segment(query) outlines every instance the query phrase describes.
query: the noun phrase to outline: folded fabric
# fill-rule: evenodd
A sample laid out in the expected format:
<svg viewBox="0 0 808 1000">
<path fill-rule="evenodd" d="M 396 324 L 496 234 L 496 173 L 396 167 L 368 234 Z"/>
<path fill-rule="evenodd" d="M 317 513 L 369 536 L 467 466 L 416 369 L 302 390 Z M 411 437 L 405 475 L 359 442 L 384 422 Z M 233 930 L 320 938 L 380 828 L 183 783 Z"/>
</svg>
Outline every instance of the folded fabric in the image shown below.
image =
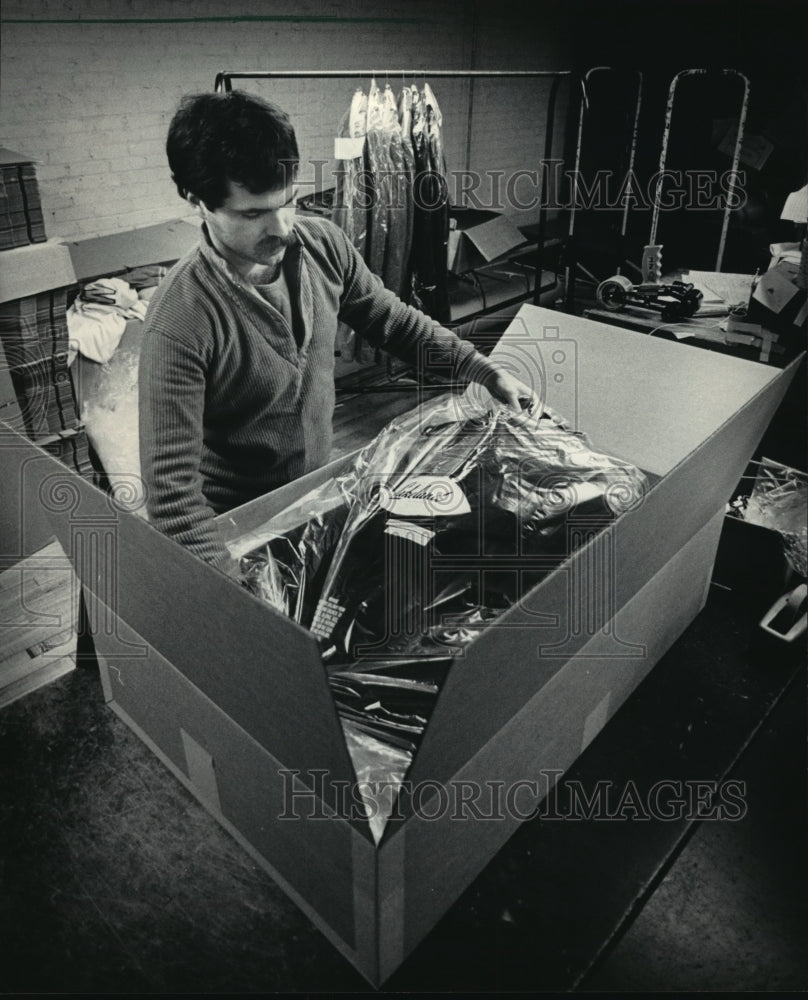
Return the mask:
<svg viewBox="0 0 808 1000">
<path fill-rule="evenodd" d="M 96 280 L 84 287 L 66 313 L 69 338 L 68 364 L 72 364 L 76 354 L 80 353 L 89 359 L 104 364 L 111 358 L 123 333 L 128 319 L 144 319 L 148 303 L 139 299 L 137 292 L 127 282 L 115 276 Z"/>
<path fill-rule="evenodd" d="M 91 360 L 103 364 L 110 360 L 123 334 L 126 324 L 126 318 L 112 307 L 93 305 L 86 302 L 80 310 L 75 304 L 67 311 L 67 320 L 69 339 L 68 364 L 72 364 L 77 352 Z"/>
</svg>

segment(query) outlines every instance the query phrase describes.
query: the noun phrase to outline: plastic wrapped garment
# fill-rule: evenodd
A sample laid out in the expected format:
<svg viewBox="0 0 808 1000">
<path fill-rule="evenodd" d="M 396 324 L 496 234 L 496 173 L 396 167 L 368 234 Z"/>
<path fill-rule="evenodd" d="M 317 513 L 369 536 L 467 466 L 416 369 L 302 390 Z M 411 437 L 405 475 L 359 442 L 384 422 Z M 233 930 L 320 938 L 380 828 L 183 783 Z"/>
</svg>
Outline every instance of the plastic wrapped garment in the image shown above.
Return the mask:
<svg viewBox="0 0 808 1000">
<path fill-rule="evenodd" d="M 335 670 L 330 672 L 329 683 L 341 717 L 351 719 L 359 728 L 402 749 L 414 751 L 428 719 L 433 704 L 451 661 L 447 657 L 408 662 L 390 661 L 388 671 L 380 664 L 374 664 L 372 670 Z"/>
<path fill-rule="evenodd" d="M 424 83 L 423 98 L 426 122 L 426 138 L 431 170 L 445 175 L 445 167 L 441 129 L 442 125 L 442 115 L 434 93 L 428 83 Z"/>
<path fill-rule="evenodd" d="M 414 210 L 412 256 L 412 283 L 413 303 L 439 322 L 446 322 L 450 319 L 447 263 L 449 224 L 448 192 L 443 163 L 440 127 L 442 120 L 433 92 L 426 85 L 421 93 L 412 87 L 411 132 L 415 163 L 415 176 L 413 188 Z"/>
<path fill-rule="evenodd" d="M 391 87 L 387 85 L 382 97 L 382 132 L 387 148 L 387 157 L 391 173 L 389 187 L 390 199 L 387 212 L 388 225 L 382 276 L 385 286 L 400 296 L 405 292 L 405 282 L 408 271 L 408 261 L 412 238 L 412 172 L 405 157 L 401 130 L 396 103 Z"/>
<path fill-rule="evenodd" d="M 419 663 L 406 667 L 397 666 L 396 676 L 350 671 L 332 673 L 330 679 L 331 689 L 337 705 L 348 747 L 356 772 L 359 793 L 364 804 L 374 838 L 378 841 L 389 818 L 400 787 L 410 763 L 448 665 L 447 660 L 442 664 Z"/>
<path fill-rule="evenodd" d="M 519 599 L 521 587 L 531 587 L 571 553 L 567 519 L 585 514 L 589 525 L 604 526 L 618 513 L 637 502 L 646 487 L 646 478 L 636 467 L 593 450 L 583 434 L 565 429 L 558 416 L 526 421 L 481 391 L 437 400 L 394 420 L 361 452 L 347 473 L 325 484 L 295 504 L 296 525 L 278 531 L 268 544 L 244 557 L 242 565 L 249 586 L 267 573 L 286 594 L 283 609 L 320 637 L 329 665 L 450 656 Z M 491 557 L 515 558 L 541 554 L 524 572 L 479 572 Z M 266 570 L 273 560 L 285 569 Z M 283 521 L 272 519 L 268 532 Z"/>
<path fill-rule="evenodd" d="M 412 752 L 393 747 L 360 729 L 348 720 L 342 720 L 342 726 L 348 749 L 354 764 L 358 788 L 375 842 L 379 841 L 392 811 L 401 784 L 412 760 Z"/>
<path fill-rule="evenodd" d="M 331 217 L 332 221 L 344 231 L 362 257 L 366 260 L 369 247 L 370 207 L 373 198 L 372 177 L 368 162 L 367 131 L 368 99 L 358 87 L 339 128 L 339 140 L 350 140 L 347 150 L 337 159 L 335 175 L 335 187 Z M 375 360 L 375 352 L 345 324 L 339 323 L 337 340 L 340 356 L 348 360 Z M 357 155 L 346 155 L 356 150 Z"/>
<path fill-rule="evenodd" d="M 365 258 L 371 271 L 382 278 L 384 271 L 385 248 L 387 244 L 389 219 L 388 214 L 391 198 L 392 167 L 389 154 L 389 142 L 384 131 L 384 101 L 382 93 L 373 79 L 368 95 L 367 116 L 367 148 L 374 195 L 370 212 L 370 226 L 367 251 Z"/>
<path fill-rule="evenodd" d="M 412 252 L 414 213 L 413 187 L 415 175 L 415 157 L 412 142 L 411 126 L 412 112 L 412 89 L 406 86 L 399 95 L 398 112 L 401 140 L 401 153 L 404 177 L 406 204 L 406 243 L 404 257 L 404 267 L 402 275 L 402 285 L 399 294 L 404 301 L 409 302 L 412 289 Z M 391 151 L 394 161 L 396 155 Z"/>
<path fill-rule="evenodd" d="M 584 523 L 590 536 L 641 499 L 648 481 L 636 467 L 593 450 L 583 434 L 567 430 L 559 417 L 545 411 L 541 419 L 524 420 L 481 391 L 436 400 L 391 422 L 357 457 L 348 471 L 309 493 L 265 525 L 271 540 L 241 558 L 244 584 L 320 637 L 331 687 L 360 784 L 374 837 L 380 836 L 408 766 L 424 732 L 443 681 L 457 653 L 570 554 L 579 532 L 567 532 L 567 524 Z M 511 568 L 492 572 L 486 567 L 500 555 Z M 520 561 L 541 554 L 538 568 Z"/>
<path fill-rule="evenodd" d="M 359 156 L 337 160 L 336 183 L 332 216 L 332 221 L 342 228 L 361 255 L 365 258 L 368 223 L 368 193 L 366 189 L 368 177 L 364 150 Z M 368 100 L 359 87 L 354 93 L 349 110 L 343 118 L 339 131 L 340 138 L 361 140 L 367 133 Z"/>
</svg>

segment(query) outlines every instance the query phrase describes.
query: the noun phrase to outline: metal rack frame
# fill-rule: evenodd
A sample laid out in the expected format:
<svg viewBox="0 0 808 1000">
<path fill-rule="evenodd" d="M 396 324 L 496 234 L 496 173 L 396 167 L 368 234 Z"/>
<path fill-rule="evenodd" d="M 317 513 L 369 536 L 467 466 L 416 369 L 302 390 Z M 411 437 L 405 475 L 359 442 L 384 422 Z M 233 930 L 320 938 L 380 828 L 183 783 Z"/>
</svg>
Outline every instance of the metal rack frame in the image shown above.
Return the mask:
<svg viewBox="0 0 808 1000">
<path fill-rule="evenodd" d="M 656 244 L 660 213 L 660 198 L 666 166 L 670 136 L 672 129 L 676 92 L 681 80 L 690 77 L 733 78 L 741 82 L 742 90 L 735 141 L 730 172 L 730 184 L 722 217 L 722 226 L 716 256 L 715 271 L 721 273 L 728 230 L 732 197 L 735 192 L 735 182 L 737 175 L 749 102 L 750 84 L 748 77 L 736 69 L 726 68 L 715 71 L 702 68 L 692 68 L 678 72 L 672 79 L 669 87 L 660 154 L 657 187 L 648 240 L 651 247 Z"/>
<path fill-rule="evenodd" d="M 231 92 L 233 80 L 272 79 L 309 79 L 362 78 L 372 75 L 387 78 L 418 78 L 469 79 L 472 83 L 476 79 L 552 79 L 547 105 L 547 120 L 544 139 L 544 157 L 540 164 L 551 161 L 557 97 L 560 84 L 563 79 L 569 79 L 573 87 L 573 93 L 579 93 L 579 101 L 585 101 L 584 79 L 573 70 L 475 70 L 383 69 L 371 71 L 345 70 L 280 70 L 222 71 L 216 75 L 214 86 L 215 92 Z M 544 206 L 544 172 L 540 169 L 540 199 L 537 229 L 533 304 L 539 304 L 541 297 L 542 260 L 546 227 L 546 210 Z M 576 110 L 574 100 L 569 110 L 570 115 Z"/>
</svg>

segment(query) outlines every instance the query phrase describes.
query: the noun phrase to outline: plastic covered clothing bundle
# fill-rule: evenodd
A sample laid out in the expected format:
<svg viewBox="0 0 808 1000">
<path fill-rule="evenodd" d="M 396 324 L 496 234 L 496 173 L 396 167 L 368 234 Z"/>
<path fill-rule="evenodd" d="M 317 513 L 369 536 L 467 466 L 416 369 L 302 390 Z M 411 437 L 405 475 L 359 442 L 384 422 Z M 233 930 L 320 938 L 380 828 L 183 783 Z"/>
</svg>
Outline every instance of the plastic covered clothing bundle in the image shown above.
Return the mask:
<svg viewBox="0 0 808 1000">
<path fill-rule="evenodd" d="M 808 495 L 808 474 L 763 457 L 759 463 L 756 479 L 750 495 L 740 497 L 731 504 L 731 512 L 742 519 L 778 532 L 782 536 L 785 556 L 796 573 L 803 577 L 808 576 Z"/>
<path fill-rule="evenodd" d="M 396 673 L 406 669 L 434 669 L 431 681 L 437 685 L 452 656 L 519 599 L 520 589 L 533 586 L 571 553 L 566 520 L 585 511 L 588 525 L 606 523 L 637 500 L 645 488 L 645 477 L 636 467 L 593 450 L 583 434 L 571 431 L 553 414 L 529 421 L 491 401 L 485 392 L 436 400 L 391 422 L 358 456 L 348 472 L 316 489 L 268 524 L 272 540 L 241 559 L 246 584 L 319 637 L 330 669 Z M 395 732 L 396 719 L 379 718 L 376 732 Z M 492 557 L 516 567 L 489 571 Z M 518 565 L 520 556 L 542 555 L 525 569 Z M 411 744 L 416 733 L 401 732 Z"/>
<path fill-rule="evenodd" d="M 415 166 L 412 272 L 413 303 L 438 321 L 447 322 L 450 317 L 447 268 L 449 227 L 448 191 L 443 150 L 442 129 L 442 114 L 430 85 L 425 84 L 421 92 L 412 87 L 411 127 Z"/>
<path fill-rule="evenodd" d="M 387 288 L 441 322 L 449 321 L 447 253 L 449 225 L 448 198 L 441 131 L 443 118 L 431 87 L 404 86 L 397 102 L 389 84 L 382 90 L 372 79 L 367 97 L 358 88 L 342 121 L 335 147 L 337 166 L 332 220 L 346 232 L 372 271 L 380 277 Z M 366 362 L 375 361 L 376 355 L 360 337 L 346 338 L 340 352 L 347 357 Z"/>
<path fill-rule="evenodd" d="M 571 553 L 577 537 L 590 536 L 640 499 L 648 483 L 638 468 L 593 450 L 584 435 L 567 429 L 560 418 L 550 413 L 528 421 L 496 403 L 483 391 L 436 400 L 392 421 L 357 457 L 350 468 L 294 503 L 265 525 L 270 540 L 240 559 L 246 586 L 320 637 L 330 682 L 357 775 L 383 790 L 366 802 L 374 836 L 379 837 L 400 784 L 427 724 L 445 676 L 460 651 Z M 577 520 L 586 524 L 586 532 L 571 530 Z"/>
</svg>

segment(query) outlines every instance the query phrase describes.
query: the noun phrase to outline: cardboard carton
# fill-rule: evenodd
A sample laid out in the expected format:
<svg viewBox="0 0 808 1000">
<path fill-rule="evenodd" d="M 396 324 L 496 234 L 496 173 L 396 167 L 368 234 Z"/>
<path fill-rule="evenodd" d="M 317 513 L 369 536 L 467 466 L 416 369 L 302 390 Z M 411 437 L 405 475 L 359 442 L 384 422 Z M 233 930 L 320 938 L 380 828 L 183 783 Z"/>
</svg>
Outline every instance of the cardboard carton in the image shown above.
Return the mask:
<svg viewBox="0 0 808 1000">
<path fill-rule="evenodd" d="M 355 777 L 315 638 L 136 517 L 105 495 L 17 436 L 2 439 L 3 484 L 14 483 L 27 503 L 41 506 L 83 581 L 107 701 L 373 984 L 383 983 L 489 860 L 549 788 L 548 778 L 566 770 L 699 611 L 704 602 L 727 500 L 782 397 L 797 363 L 784 371 L 525 305 L 511 324 L 496 352 L 517 374 L 544 380 L 549 404 L 588 434 L 595 447 L 643 467 L 653 484 L 645 498 L 606 529 L 586 534 L 571 557 L 479 636 L 453 664 L 409 773 L 406 787 L 378 845 L 357 802 Z M 234 549 L 261 538 L 264 522 L 345 465 L 345 459 L 220 517 L 220 527 Z"/>
<path fill-rule="evenodd" d="M 199 226 L 191 219 L 178 219 L 119 233 L 77 241 L 66 242 L 66 247 L 75 270 L 76 277 L 80 280 L 112 275 L 143 265 L 174 262 L 199 242 Z"/>
<path fill-rule="evenodd" d="M 67 246 L 56 240 L 50 240 L 46 242 L 22 246 L 2 252 L 2 268 L 0 268 L 0 303 L 31 296 L 53 288 L 71 285 L 76 282 L 76 276 Z"/>
<path fill-rule="evenodd" d="M 490 262 L 516 248 L 525 245 L 525 238 L 520 231 L 510 220 L 494 211 L 456 208 L 451 211 L 457 227 L 449 231 L 448 254 L 448 270 L 457 273 L 462 273 Z"/>
</svg>

